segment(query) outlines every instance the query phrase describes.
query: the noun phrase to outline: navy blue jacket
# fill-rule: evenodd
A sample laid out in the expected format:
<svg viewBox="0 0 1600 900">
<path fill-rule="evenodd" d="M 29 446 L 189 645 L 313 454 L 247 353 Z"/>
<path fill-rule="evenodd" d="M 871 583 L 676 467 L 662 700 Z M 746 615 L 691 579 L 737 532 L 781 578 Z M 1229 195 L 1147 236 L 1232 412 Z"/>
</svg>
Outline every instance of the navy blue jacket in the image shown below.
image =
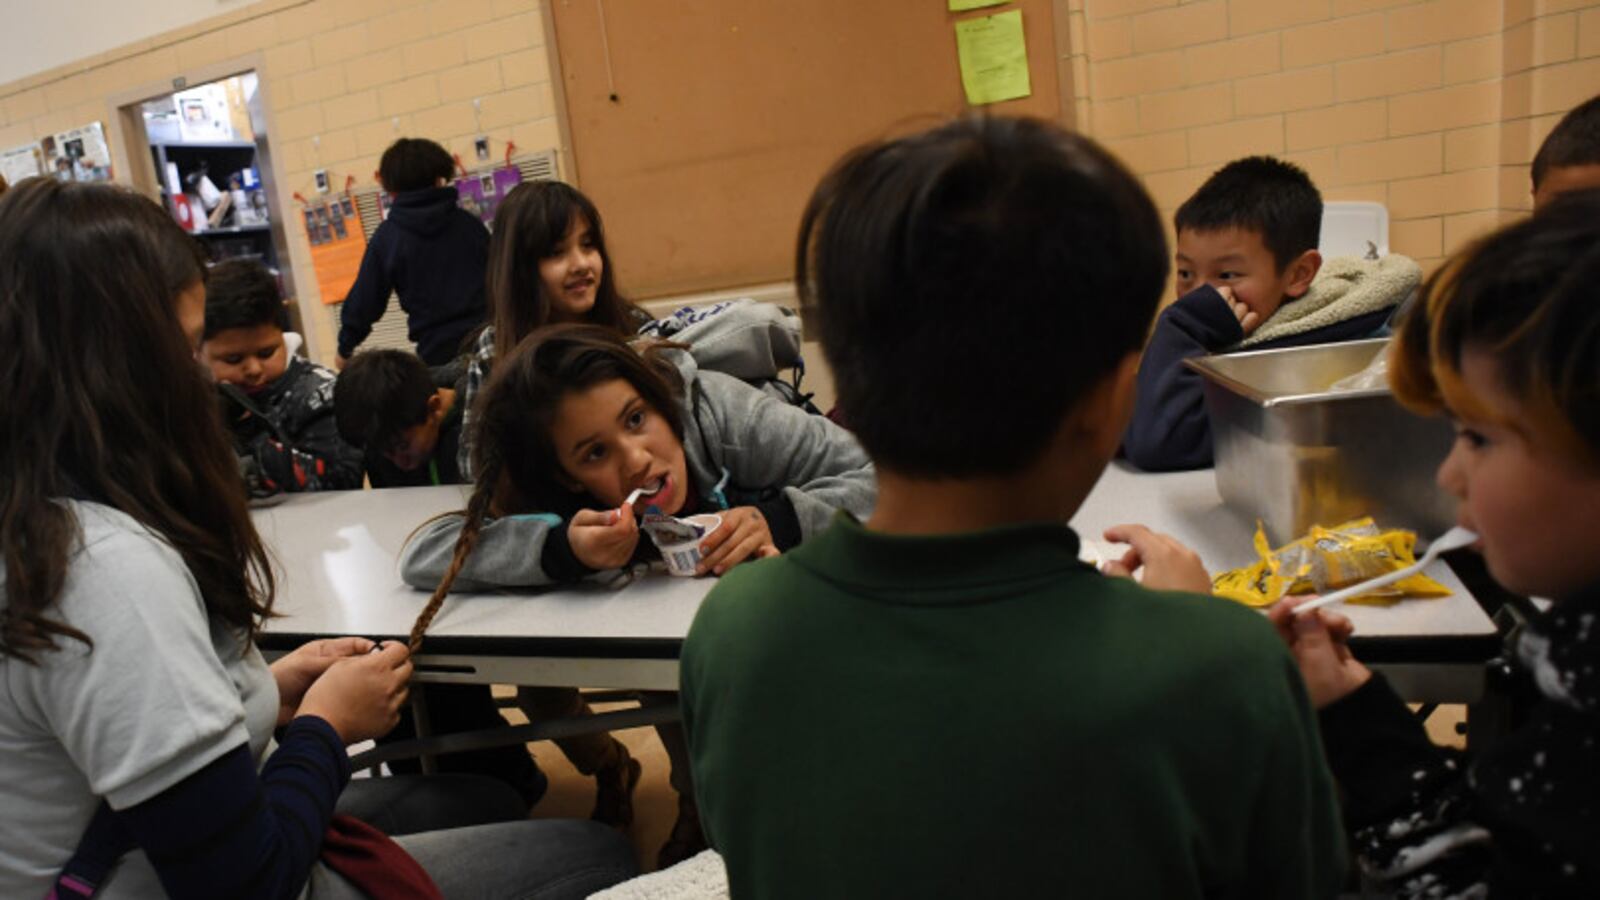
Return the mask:
<svg viewBox="0 0 1600 900">
<path fill-rule="evenodd" d="M 342 306 L 337 352 L 348 359 L 384 312 L 391 292 L 396 293 L 408 320 L 408 336 L 417 346 L 418 355 L 430 366 L 444 365 L 459 353 L 464 336 L 486 320 L 485 281 L 489 235 L 481 220 L 457 206 L 458 193 L 453 186 L 397 194 L 387 219 L 378 226 L 366 250 L 356 280 Z"/>
<path fill-rule="evenodd" d="M 1184 359 L 1223 352 L 1245 338 L 1241 324 L 1220 294 L 1207 284 L 1183 296 L 1162 312 L 1139 366 L 1135 412 L 1123 440 L 1123 454 L 1138 467 L 1150 471 L 1204 468 L 1213 464 L 1213 447 L 1208 416 L 1203 404 L 1202 377 L 1182 363 Z M 1250 346 L 1251 351 L 1358 340 L 1382 335 L 1394 308 L 1390 307 L 1320 328 Z"/>
</svg>

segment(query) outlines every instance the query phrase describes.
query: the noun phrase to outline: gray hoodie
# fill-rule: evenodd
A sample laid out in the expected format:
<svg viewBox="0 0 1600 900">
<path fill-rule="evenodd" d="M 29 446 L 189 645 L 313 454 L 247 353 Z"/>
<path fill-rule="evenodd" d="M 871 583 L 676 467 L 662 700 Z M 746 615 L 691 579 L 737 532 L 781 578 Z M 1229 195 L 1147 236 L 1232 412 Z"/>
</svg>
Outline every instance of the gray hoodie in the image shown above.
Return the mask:
<svg viewBox="0 0 1600 900">
<path fill-rule="evenodd" d="M 661 339 L 686 345 L 701 369 L 725 373 L 740 379 L 757 383 L 777 378 L 781 371 L 803 367 L 801 352 L 801 322 L 796 312 L 777 305 L 742 298 L 700 307 L 684 307 L 663 318 L 641 322 L 638 337 Z M 471 453 L 475 440 L 472 404 L 490 372 L 494 356 L 494 329 L 492 325 L 482 331 L 467 371 L 466 386 L 461 401 L 464 413 L 458 450 L 458 467 L 464 478 L 472 478 Z"/>
<path fill-rule="evenodd" d="M 851 434 L 822 416 L 811 415 L 727 374 L 702 370 L 690 354 L 671 350 L 667 356 L 677 367 L 685 383 L 683 443 L 689 478 L 702 497 L 701 508 L 723 506 L 712 490 L 726 475 L 729 503 L 740 506 L 739 495 L 778 487 L 796 512 L 802 541 L 826 528 L 836 510 L 844 509 L 862 519 L 870 515 L 876 500 L 876 475 L 866 454 Z M 453 584 L 457 591 L 555 584 L 542 565 L 545 541 L 552 528 L 563 527 L 556 516 L 545 514 L 509 516 L 485 521 L 476 546 Z M 449 565 L 465 517 L 453 513 L 423 525 L 401 551 L 401 578 L 414 587 L 431 590 L 436 587 Z"/>
</svg>

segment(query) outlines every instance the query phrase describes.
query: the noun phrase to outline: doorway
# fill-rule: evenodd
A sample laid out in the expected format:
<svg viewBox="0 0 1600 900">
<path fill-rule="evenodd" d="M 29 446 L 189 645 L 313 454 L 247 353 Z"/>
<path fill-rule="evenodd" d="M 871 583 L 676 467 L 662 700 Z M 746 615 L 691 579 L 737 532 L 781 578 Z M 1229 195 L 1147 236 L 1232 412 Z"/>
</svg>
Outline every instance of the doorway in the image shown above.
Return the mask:
<svg viewBox="0 0 1600 900">
<path fill-rule="evenodd" d="M 288 307 L 293 331 L 305 333 L 288 252 L 285 224 L 288 211 L 278 208 L 270 140 L 259 78 L 254 69 L 246 69 L 194 85 L 176 77 L 171 90 L 119 106 L 119 118 L 129 149 L 130 177 L 136 187 L 158 200 L 177 223 L 204 245 L 213 262 L 236 258 L 257 259 L 275 273 Z"/>
</svg>

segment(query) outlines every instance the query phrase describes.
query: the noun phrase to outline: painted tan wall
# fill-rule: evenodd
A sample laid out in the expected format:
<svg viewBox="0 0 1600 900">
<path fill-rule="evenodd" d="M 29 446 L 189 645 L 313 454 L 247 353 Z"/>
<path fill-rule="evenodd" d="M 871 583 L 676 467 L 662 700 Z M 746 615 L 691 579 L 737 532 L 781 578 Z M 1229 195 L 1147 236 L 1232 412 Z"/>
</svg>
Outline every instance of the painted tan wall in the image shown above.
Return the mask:
<svg viewBox="0 0 1600 900">
<path fill-rule="evenodd" d="M 1277 154 L 1305 166 L 1329 200 L 1366 200 L 1386 203 L 1391 214 L 1391 248 L 1431 266 L 1478 233 L 1529 208 L 1528 164 L 1542 139 L 1566 110 L 1600 91 L 1600 3 L 1557 0 L 1071 0 L 1071 64 L 1075 67 L 1080 121 L 1142 175 L 1163 210 L 1170 214 L 1211 171 L 1232 158 L 1254 153 Z"/>
<path fill-rule="evenodd" d="M 561 147 L 540 0 L 269 0 L 0 87 L 0 148 L 22 144 L 88 121 L 102 121 L 119 160 L 117 180 L 127 181 L 128 148 L 111 101 L 147 87 L 157 94 L 177 76 L 211 71 L 236 61 L 253 61 L 262 81 L 278 183 L 277 210 L 296 209 L 292 193 L 314 196 L 314 170 L 325 167 L 337 189 L 350 174 L 370 185 L 382 150 L 399 136 L 427 136 L 471 162 L 475 134 L 489 134 L 494 157 L 501 157 L 509 138 L 523 151 Z M 290 257 L 317 357 L 332 359 L 334 322 L 317 295 L 302 220 L 288 216 Z"/>
<path fill-rule="evenodd" d="M 1430 266 L 1474 235 L 1528 208 L 1527 162 L 1562 112 L 1600 90 L 1600 0 L 1057 0 L 1057 47 L 1079 126 L 1106 143 L 1136 169 L 1168 214 L 1217 166 L 1239 155 L 1274 152 L 1306 166 L 1329 200 L 1377 200 L 1391 210 L 1391 247 Z M 348 173 L 368 183 L 383 147 L 400 134 L 433 137 L 468 159 L 478 129 L 527 150 L 563 146 L 539 0 L 264 0 L 213 19 L 0 87 L 0 147 L 7 147 L 92 120 L 105 121 L 115 152 L 127 153 L 110 98 L 238 60 L 255 60 L 270 104 L 269 121 L 280 180 L 276 208 L 293 209 L 291 193 L 311 194 L 314 169 L 327 168 L 338 186 Z M 331 356 L 332 320 L 316 300 L 303 227 L 290 218 L 290 258 L 316 317 L 314 338 L 319 357 Z"/>
</svg>

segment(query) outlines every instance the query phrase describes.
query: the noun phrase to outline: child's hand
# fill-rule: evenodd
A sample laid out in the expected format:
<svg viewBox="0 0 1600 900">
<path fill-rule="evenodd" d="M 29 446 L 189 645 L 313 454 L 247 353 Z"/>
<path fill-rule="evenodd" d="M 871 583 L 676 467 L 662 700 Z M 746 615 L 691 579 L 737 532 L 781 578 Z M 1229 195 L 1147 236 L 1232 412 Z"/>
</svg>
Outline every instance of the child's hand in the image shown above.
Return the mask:
<svg viewBox="0 0 1600 900">
<path fill-rule="evenodd" d="M 334 639 L 315 640 L 303 644 L 274 662 L 270 668 L 278 687 L 280 702 L 278 725 L 286 724 L 294 715 L 308 689 L 332 664 L 340 659 L 369 653 L 375 646 L 371 640 L 360 637 L 345 637 Z"/>
<path fill-rule="evenodd" d="M 575 557 L 590 569 L 601 570 L 622 568 L 628 564 L 634 554 L 640 534 L 631 503 L 617 509 L 603 510 L 581 510 L 574 515 L 568 527 L 568 540 Z"/>
<path fill-rule="evenodd" d="M 1314 598 L 1303 596 L 1283 599 L 1269 610 L 1268 617 L 1296 659 L 1313 706 L 1320 709 L 1352 693 L 1370 679 L 1372 673 L 1351 654 L 1347 642 L 1354 629 L 1349 619 L 1341 614 L 1321 609 L 1297 616 L 1292 613 L 1295 607 Z"/>
<path fill-rule="evenodd" d="M 702 559 L 696 574 L 714 573 L 719 576 L 733 566 L 751 557 L 760 558 L 778 555 L 767 521 L 755 507 L 743 506 L 721 512 L 722 525 L 700 543 Z"/>
<path fill-rule="evenodd" d="M 1212 581 L 1200 559 L 1194 551 L 1170 536 L 1156 533 L 1143 525 L 1117 525 L 1107 530 L 1103 536 L 1106 541 L 1129 544 L 1130 548 L 1120 560 L 1108 561 L 1101 567 L 1104 573 L 1115 576 L 1132 577 L 1132 573 L 1142 566 L 1144 570 L 1141 585 L 1158 590 L 1179 590 L 1207 594 L 1211 593 Z"/>
<path fill-rule="evenodd" d="M 376 652 L 335 660 L 306 692 L 297 714 L 319 716 L 328 722 L 346 744 L 380 737 L 392 730 L 399 721 L 399 712 L 408 695 L 408 683 L 413 669 L 405 643 L 392 641 L 384 644 Z"/>
<path fill-rule="evenodd" d="M 1242 302 L 1235 299 L 1231 288 L 1226 286 L 1221 286 L 1214 288 L 1222 297 L 1238 320 L 1244 334 L 1248 336 L 1262 323 L 1259 315 Z"/>
</svg>

